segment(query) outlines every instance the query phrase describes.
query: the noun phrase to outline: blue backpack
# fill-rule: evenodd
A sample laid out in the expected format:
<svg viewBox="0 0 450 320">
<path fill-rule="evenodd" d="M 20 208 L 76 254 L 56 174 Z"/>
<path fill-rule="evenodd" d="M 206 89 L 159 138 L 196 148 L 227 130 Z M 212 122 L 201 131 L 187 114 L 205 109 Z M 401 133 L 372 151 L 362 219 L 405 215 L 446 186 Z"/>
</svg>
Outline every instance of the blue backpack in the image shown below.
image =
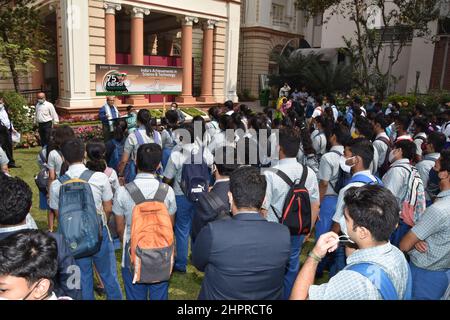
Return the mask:
<svg viewBox="0 0 450 320">
<path fill-rule="evenodd" d="M 111 140 L 114 146 L 114 150 L 108 163 L 108 167 L 112 168 L 115 170 L 117 170 L 123 154 L 124 148 L 123 144 L 114 139 Z"/>
<path fill-rule="evenodd" d="M 368 279 L 377 289 L 384 300 L 399 300 L 397 292 L 389 276 L 379 265 L 372 263 L 360 263 L 353 265 L 349 266 L 344 270 L 349 270 L 357 272 Z M 408 265 L 408 275 L 406 291 L 403 300 L 411 300 L 412 294 L 412 278 L 411 271 Z"/>
<path fill-rule="evenodd" d="M 371 185 L 376 184 L 383 186 L 383 182 L 376 176 L 372 176 L 376 179 L 374 180 L 369 176 L 362 174 L 356 174 L 349 180 L 347 184 L 358 182 Z"/>
<path fill-rule="evenodd" d="M 59 198 L 59 211 L 58 232 L 64 236 L 66 243 L 72 254 L 77 259 L 93 255 L 99 251 L 102 241 L 102 220 L 97 211 L 91 188 L 88 182 L 94 173 L 93 171 L 87 170 L 78 178 L 72 179 L 68 175 L 64 175 L 59 178 L 61 184 Z"/>
<path fill-rule="evenodd" d="M 206 193 L 208 190 L 210 178 L 208 166 L 203 156 L 203 148 L 200 148 L 199 152 L 201 156 L 201 163 L 195 163 L 195 156 L 192 150 L 191 152 L 191 156 L 189 160 L 183 164 L 182 168 L 181 181 L 180 186 L 183 192 L 188 199 L 193 202 L 198 202 L 198 194 Z"/>
</svg>

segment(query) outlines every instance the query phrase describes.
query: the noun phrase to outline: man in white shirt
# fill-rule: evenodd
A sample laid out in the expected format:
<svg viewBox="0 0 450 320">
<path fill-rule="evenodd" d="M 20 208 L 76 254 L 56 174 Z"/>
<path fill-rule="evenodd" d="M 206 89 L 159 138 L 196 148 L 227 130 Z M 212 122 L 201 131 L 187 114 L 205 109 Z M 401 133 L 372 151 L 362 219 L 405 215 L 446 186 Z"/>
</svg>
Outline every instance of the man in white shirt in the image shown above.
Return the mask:
<svg viewBox="0 0 450 320">
<path fill-rule="evenodd" d="M 4 102 L 5 102 L 3 97 L 0 97 L 0 145 L 5 152 L 9 160 L 8 167 L 11 168 L 18 168 L 21 166 L 16 166 L 13 155 L 12 132 L 17 133 L 13 126 L 13 124 L 9 117 L 8 110 Z"/>
<path fill-rule="evenodd" d="M 39 130 L 40 141 L 42 147 L 48 145 L 53 124 L 59 124 L 59 118 L 57 113 L 53 104 L 47 101 L 46 102 L 46 97 L 44 93 L 40 92 L 37 96 L 35 123 L 38 124 Z"/>
</svg>

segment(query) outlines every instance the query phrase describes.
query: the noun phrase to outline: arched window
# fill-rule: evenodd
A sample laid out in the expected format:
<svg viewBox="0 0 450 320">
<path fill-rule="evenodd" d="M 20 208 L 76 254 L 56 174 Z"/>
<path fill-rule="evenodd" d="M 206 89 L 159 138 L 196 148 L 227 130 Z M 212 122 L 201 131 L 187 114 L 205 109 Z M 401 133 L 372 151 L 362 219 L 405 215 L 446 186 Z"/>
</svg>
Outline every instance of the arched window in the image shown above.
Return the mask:
<svg viewBox="0 0 450 320">
<path fill-rule="evenodd" d="M 181 56 L 181 47 L 177 44 L 173 44 L 172 49 L 172 56 Z"/>
</svg>

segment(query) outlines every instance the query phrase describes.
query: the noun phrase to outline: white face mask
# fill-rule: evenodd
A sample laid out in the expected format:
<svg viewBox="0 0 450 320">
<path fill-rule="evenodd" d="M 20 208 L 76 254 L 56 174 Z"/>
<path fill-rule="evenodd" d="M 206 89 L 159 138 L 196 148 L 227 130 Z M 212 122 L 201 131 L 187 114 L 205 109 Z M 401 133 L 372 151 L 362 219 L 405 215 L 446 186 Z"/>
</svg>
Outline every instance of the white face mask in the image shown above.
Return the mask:
<svg viewBox="0 0 450 320">
<path fill-rule="evenodd" d="M 341 156 L 340 159 L 339 164 L 341 168 L 344 172 L 349 173 L 351 172 L 351 168 L 355 165 L 350 166 L 346 164 L 346 161 L 351 159 L 355 157 L 348 158 L 348 159 L 343 156 Z"/>
<path fill-rule="evenodd" d="M 43 104 L 45 101 L 45 99 L 38 99 L 38 103 Z"/>
</svg>

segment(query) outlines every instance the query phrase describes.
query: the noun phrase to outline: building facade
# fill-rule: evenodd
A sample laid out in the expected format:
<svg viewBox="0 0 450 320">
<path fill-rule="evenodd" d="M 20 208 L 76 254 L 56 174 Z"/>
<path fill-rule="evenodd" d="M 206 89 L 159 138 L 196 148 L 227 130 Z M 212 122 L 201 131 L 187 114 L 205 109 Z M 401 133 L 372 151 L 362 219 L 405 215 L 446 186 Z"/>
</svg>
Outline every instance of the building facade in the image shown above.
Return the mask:
<svg viewBox="0 0 450 320">
<path fill-rule="evenodd" d="M 450 54 L 448 48 L 449 43 L 450 27 L 448 21 L 450 17 L 450 0 L 442 0 L 440 8 L 442 19 L 431 22 L 428 26 L 432 34 L 437 36 L 435 42 L 411 34 L 410 39 L 407 44 L 403 47 L 398 60 L 392 67 L 391 74 L 399 80 L 391 85 L 389 92 L 410 93 L 416 91 L 416 84 L 418 93 L 426 93 L 432 89 L 443 89 L 450 90 Z M 336 48 L 345 47 L 343 37 L 352 38 L 356 31 L 355 23 L 346 17 L 339 15 L 332 15 L 328 9 L 323 14 L 309 20 L 305 25 L 305 40 L 314 48 Z M 386 33 L 387 37 L 380 55 L 380 64 L 383 70 L 387 71 L 390 65 L 391 45 L 390 37 L 396 30 L 392 29 Z M 372 14 L 374 28 L 378 29 L 385 28 L 380 14 L 375 11 Z M 395 4 L 386 1 L 386 12 Z M 393 50 L 397 50 L 398 46 L 394 42 Z M 447 28 L 443 27 L 447 23 Z"/>
<path fill-rule="evenodd" d="M 40 9 L 48 31 L 48 35 L 56 48 L 54 57 L 45 64 L 37 64 L 37 69 L 31 76 L 21 79 L 24 89 L 42 88 L 54 93 L 57 109 L 63 113 L 82 113 L 96 109 L 105 103 L 105 97 L 95 96 L 95 64 L 172 65 L 183 66 L 183 79 L 182 94 L 177 97 L 167 97 L 167 101 L 175 100 L 180 103 L 188 105 L 217 104 L 229 99 L 236 101 L 240 13 L 240 0 L 197 0 L 193 1 L 175 0 L 37 0 L 37 4 Z M 138 107 L 161 106 L 162 97 L 146 96 L 121 97 L 121 108 L 130 103 Z M 12 80 L 0 80 L 0 90 L 13 89 Z M 194 98 L 194 86 L 197 92 Z"/>
<path fill-rule="evenodd" d="M 238 92 L 242 93 L 246 91 L 251 95 L 257 97 L 261 88 L 263 79 L 269 75 L 277 72 L 277 64 L 271 57 L 272 54 L 279 54 L 288 46 L 298 48 L 300 40 L 303 34 L 303 28 L 304 20 L 302 12 L 295 9 L 295 0 L 242 0 L 241 11 L 241 21 L 239 51 L 238 82 Z"/>
</svg>

